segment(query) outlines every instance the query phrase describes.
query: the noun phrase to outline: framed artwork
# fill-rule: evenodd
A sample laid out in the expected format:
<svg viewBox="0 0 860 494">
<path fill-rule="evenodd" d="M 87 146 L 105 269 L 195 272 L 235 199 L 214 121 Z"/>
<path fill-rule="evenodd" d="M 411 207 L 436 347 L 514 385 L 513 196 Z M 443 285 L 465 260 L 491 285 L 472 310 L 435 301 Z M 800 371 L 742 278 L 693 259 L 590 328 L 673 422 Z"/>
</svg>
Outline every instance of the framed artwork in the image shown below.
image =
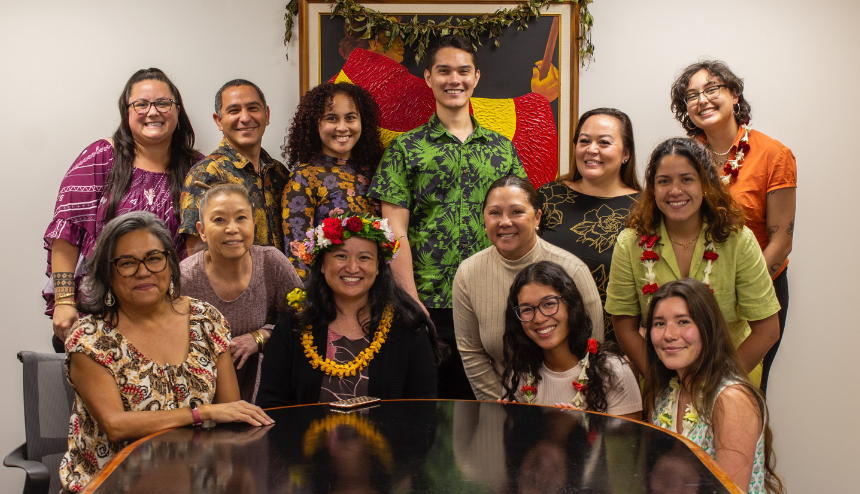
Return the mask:
<svg viewBox="0 0 860 494">
<path fill-rule="evenodd" d="M 543 118 L 530 124 L 544 134 L 555 128 L 551 141 L 544 139 L 537 148 L 556 147 L 549 158 L 556 163 L 554 169 L 544 171 L 544 178 L 536 180 L 527 166 L 532 183 L 544 183 L 570 170 L 573 125 L 578 114 L 578 76 L 579 58 L 576 39 L 578 26 L 576 5 L 568 2 L 553 3 L 536 18 L 529 20 L 527 29 L 517 30 L 516 24 L 504 29 L 497 48 L 489 37 L 483 36 L 477 52 L 480 80 L 474 91 L 472 103 L 473 113 L 482 125 L 510 137 L 523 159 L 523 151 L 528 145 L 519 145 L 511 129 L 509 134 L 485 123 L 484 119 L 491 120 L 507 107 L 520 114 L 515 118 L 517 126 L 529 125 L 528 119 L 541 112 L 532 109 L 529 102 L 540 101 Z M 395 39 L 390 50 L 385 52 L 383 43 L 360 39 L 361 32 L 347 35 L 343 17 L 330 18 L 332 3 L 321 0 L 300 0 L 299 8 L 300 52 L 300 94 L 323 82 L 350 81 L 347 63 L 357 48 L 382 56 L 408 79 L 412 75 L 411 85 L 417 89 L 422 84 L 426 59 L 417 64 L 413 47 L 406 47 L 401 39 Z M 361 4 L 367 7 L 399 19 L 412 19 L 416 14 L 422 23 L 431 19 L 440 24 L 450 17 L 473 17 L 516 6 L 519 2 L 474 0 L 468 3 L 447 0 L 403 1 L 377 0 Z M 411 127 L 404 123 L 403 129 L 391 129 L 390 137 Z M 544 60 L 551 62 L 552 67 L 541 72 Z M 535 96 L 544 96 L 546 101 Z"/>
</svg>

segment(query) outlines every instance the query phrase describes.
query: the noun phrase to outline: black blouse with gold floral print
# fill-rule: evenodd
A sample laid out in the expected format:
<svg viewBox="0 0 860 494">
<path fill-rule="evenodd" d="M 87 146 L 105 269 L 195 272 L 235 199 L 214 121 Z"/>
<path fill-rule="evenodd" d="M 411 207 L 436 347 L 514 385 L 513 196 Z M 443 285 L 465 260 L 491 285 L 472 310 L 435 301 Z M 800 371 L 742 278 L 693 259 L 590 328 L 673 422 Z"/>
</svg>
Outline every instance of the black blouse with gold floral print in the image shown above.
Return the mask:
<svg viewBox="0 0 860 494">
<path fill-rule="evenodd" d="M 543 239 L 574 254 L 588 266 L 594 278 L 603 304 L 606 302 L 606 290 L 615 242 L 638 198 L 639 193 L 607 198 L 590 196 L 575 191 L 562 182 L 557 181 L 546 184 L 537 190 L 542 203 L 541 234 Z M 610 315 L 604 314 L 605 333 L 607 339 L 615 340 Z"/>
</svg>

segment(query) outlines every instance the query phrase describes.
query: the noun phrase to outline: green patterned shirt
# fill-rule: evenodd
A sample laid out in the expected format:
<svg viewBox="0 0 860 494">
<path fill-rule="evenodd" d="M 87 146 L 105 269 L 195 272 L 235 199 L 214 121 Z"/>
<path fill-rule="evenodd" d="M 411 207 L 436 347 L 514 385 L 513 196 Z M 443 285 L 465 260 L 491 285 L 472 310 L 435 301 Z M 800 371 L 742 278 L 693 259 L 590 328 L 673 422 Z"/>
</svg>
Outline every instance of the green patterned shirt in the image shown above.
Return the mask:
<svg viewBox="0 0 860 494">
<path fill-rule="evenodd" d="M 198 181 L 206 184 L 221 183 L 232 183 L 241 184 L 247 187 L 254 208 L 255 236 L 254 244 L 275 247 L 283 251 L 283 236 L 281 220 L 281 196 L 289 177 L 289 172 L 283 164 L 269 156 L 265 150 L 261 149 L 260 159 L 262 166 L 262 173 L 257 173 L 252 164 L 234 149 L 223 139 L 216 150 L 193 167 L 186 177 L 181 199 L 181 218 L 180 233 L 198 235 L 196 224 L 199 218 L 198 205 L 205 190 L 193 184 Z"/>
<path fill-rule="evenodd" d="M 487 189 L 499 177 L 511 174 L 526 178 L 526 174 L 511 141 L 497 133 L 484 128 L 472 117 L 474 130 L 464 143 L 448 132 L 434 113 L 427 124 L 400 135 L 387 148 L 371 186 L 369 196 L 408 209 L 410 213 L 408 236 L 412 254 L 414 276 L 419 297 L 427 308 L 452 308 L 452 279 L 463 260 L 489 246 L 484 227 L 481 209 Z"/>
</svg>

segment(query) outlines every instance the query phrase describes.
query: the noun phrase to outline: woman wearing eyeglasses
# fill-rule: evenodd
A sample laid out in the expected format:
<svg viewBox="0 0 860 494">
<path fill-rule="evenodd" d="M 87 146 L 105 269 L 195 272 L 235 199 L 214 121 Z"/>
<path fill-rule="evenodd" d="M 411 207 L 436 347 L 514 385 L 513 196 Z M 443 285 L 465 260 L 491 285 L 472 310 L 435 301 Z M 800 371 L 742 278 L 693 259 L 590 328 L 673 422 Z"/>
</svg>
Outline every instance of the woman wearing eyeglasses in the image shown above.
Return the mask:
<svg viewBox="0 0 860 494">
<path fill-rule="evenodd" d="M 766 392 L 768 374 L 781 340 L 785 323 L 789 299 L 787 275 L 788 256 L 792 248 L 796 200 L 796 162 L 791 150 L 779 142 L 751 128 L 751 107 L 743 95 L 744 83 L 724 63 L 717 61 L 704 61 L 687 66 L 671 87 L 672 111 L 689 136 L 706 145 L 711 152 L 714 163 L 734 200 L 741 206 L 746 217 L 745 223 L 754 234 L 762 250 L 781 308 L 779 312 L 779 339 L 767 353 L 763 362 L 761 389 Z"/>
<path fill-rule="evenodd" d="M 87 261 L 88 281 L 87 296 L 77 304 L 86 315 L 75 323 L 66 342 L 66 366 L 68 378 L 76 392 L 69 428 L 69 449 L 59 465 L 63 492 L 79 492 L 128 442 L 168 428 L 202 424 L 205 419 L 218 423 L 244 422 L 257 427 L 274 423 L 260 408 L 240 400 L 239 389 L 229 350 L 230 328 L 223 316 L 209 304 L 180 295 L 179 260 L 173 247 L 174 237 L 153 213 L 137 211 L 118 217 L 107 224 Z"/>
<path fill-rule="evenodd" d="M 505 315 L 504 342 L 504 372 L 502 378 L 506 400 L 602 412 L 634 419 L 641 419 L 642 403 L 636 378 L 627 363 L 619 354 L 617 344 L 611 341 L 601 344 L 591 338 L 591 324 L 580 294 L 573 280 L 561 266 L 548 260 L 529 265 L 518 274 L 510 288 Z"/>
<path fill-rule="evenodd" d="M 179 92 L 162 70 L 151 68 L 137 71 L 128 81 L 119 98 L 120 124 L 112 138 L 98 140 L 82 151 L 62 180 L 53 217 L 44 236 L 44 245 L 48 253 L 47 275 L 51 278 L 42 293 L 47 303 L 46 314 L 52 317 L 54 334 L 53 344 L 56 352 L 62 352 L 63 342 L 78 315 L 75 307 L 82 278 L 86 275 L 85 264 L 105 224 L 114 218 L 131 211 L 149 211 L 165 222 L 173 238 L 173 246 L 182 260 L 187 254 L 184 241 L 177 231 L 179 225 L 178 204 L 184 177 L 194 163 L 203 157 L 194 148 L 194 133 Z"/>
<path fill-rule="evenodd" d="M 541 216 L 540 202 L 536 191 L 527 179 L 509 175 L 498 179 L 489 186 L 483 208 L 483 215 L 488 238 L 492 245 L 464 261 L 457 270 L 452 288 L 454 325 L 457 344 L 470 385 L 478 400 L 497 400 L 503 396 L 503 336 L 505 325 L 505 310 L 509 287 L 521 270 L 537 261 L 551 261 L 562 266 L 574 281 L 586 311 L 589 335 L 599 341 L 603 340 L 603 312 L 597 287 L 586 264 L 572 254 L 539 238 L 536 233 Z"/>
</svg>

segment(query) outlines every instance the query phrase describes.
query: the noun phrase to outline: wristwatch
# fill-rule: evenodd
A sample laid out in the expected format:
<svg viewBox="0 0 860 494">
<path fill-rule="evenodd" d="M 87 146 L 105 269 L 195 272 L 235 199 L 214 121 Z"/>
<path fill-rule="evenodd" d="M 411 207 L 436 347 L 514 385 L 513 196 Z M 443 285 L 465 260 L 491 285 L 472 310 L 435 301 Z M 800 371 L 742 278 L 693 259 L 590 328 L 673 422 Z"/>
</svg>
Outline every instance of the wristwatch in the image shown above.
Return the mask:
<svg viewBox="0 0 860 494">
<path fill-rule="evenodd" d="M 198 402 L 191 402 L 190 406 L 194 421 L 194 426 L 199 427 L 203 425 L 203 421 L 201 418 L 200 413 L 198 409 Z"/>
</svg>

